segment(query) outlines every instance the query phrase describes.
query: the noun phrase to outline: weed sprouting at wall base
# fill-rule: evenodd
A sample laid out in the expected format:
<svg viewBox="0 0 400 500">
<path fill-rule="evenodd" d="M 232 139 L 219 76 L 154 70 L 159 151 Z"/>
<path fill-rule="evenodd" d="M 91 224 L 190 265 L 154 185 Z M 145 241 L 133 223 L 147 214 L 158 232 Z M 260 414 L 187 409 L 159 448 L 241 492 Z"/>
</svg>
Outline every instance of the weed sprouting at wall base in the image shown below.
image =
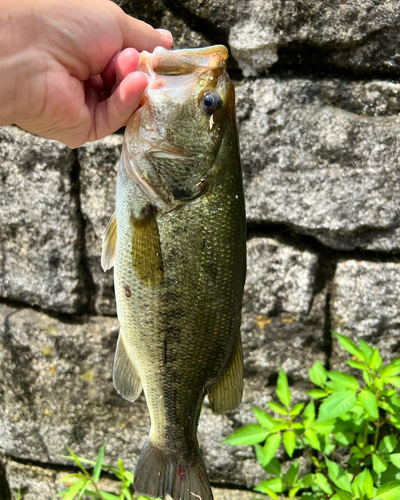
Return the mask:
<svg viewBox="0 0 400 500">
<path fill-rule="evenodd" d="M 317 387 L 307 392 L 313 400 L 308 403 L 302 402 L 291 406 L 291 394 L 286 373 L 281 369 L 278 377 L 276 393 L 281 404 L 268 401 L 269 411 L 253 407 L 258 422 L 238 429 L 223 442 L 233 445 L 254 445 L 257 460 L 269 477 L 255 487 L 255 491 L 264 493 L 274 500 L 291 498 L 305 500 L 400 500 L 400 449 L 399 440 L 400 418 L 400 402 L 398 390 L 400 386 L 400 357 L 384 367 L 378 348 L 372 347 L 361 339 L 358 345 L 345 336 L 332 332 L 345 350 L 353 356 L 346 364 L 360 372 L 359 378 L 344 372 L 326 370 L 322 362 L 316 362 L 309 372 L 310 381 Z M 308 457 L 311 471 L 300 475 L 300 456 Z M 287 461 L 277 458 L 286 454 L 290 464 L 287 469 Z"/>
</svg>

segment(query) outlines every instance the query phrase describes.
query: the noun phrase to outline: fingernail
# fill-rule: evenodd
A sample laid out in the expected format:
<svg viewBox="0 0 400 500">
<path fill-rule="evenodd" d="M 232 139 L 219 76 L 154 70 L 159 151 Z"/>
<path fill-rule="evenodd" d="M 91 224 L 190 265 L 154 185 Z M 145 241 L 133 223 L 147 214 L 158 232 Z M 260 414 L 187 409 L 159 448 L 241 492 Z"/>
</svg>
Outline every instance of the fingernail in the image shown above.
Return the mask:
<svg viewBox="0 0 400 500">
<path fill-rule="evenodd" d="M 173 37 L 170 31 L 163 29 L 158 29 L 156 30 L 164 36 L 164 38 L 165 38 L 171 42 L 173 42 Z"/>
</svg>

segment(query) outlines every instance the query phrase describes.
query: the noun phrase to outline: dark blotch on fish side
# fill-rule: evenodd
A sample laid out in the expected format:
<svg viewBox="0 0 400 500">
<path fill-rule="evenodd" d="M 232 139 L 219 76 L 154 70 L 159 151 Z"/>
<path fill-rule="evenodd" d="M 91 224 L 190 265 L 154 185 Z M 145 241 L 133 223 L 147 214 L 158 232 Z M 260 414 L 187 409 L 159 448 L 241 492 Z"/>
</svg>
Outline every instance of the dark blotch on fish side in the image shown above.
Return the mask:
<svg viewBox="0 0 400 500">
<path fill-rule="evenodd" d="M 173 196 L 176 200 L 189 199 L 191 198 L 192 194 L 192 192 L 186 189 L 179 187 L 175 187 L 172 192 Z"/>
<path fill-rule="evenodd" d="M 127 285 L 123 285 L 125 293 L 125 296 L 128 298 L 132 297 L 131 296 L 131 292 L 128 286 Z"/>
</svg>

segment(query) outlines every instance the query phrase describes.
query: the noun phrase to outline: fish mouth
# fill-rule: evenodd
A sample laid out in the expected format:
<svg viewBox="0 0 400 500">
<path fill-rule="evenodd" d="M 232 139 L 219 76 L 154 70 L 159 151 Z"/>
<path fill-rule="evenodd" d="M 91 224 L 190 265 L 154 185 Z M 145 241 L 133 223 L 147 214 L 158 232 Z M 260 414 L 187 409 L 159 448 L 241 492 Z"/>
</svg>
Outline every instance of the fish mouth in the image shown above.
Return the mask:
<svg viewBox="0 0 400 500">
<path fill-rule="evenodd" d="M 161 90 L 165 96 L 176 101 L 182 102 L 189 98 L 193 93 L 201 75 L 205 73 L 209 76 L 211 80 L 225 73 L 226 66 L 225 62 L 229 55 L 226 47 L 222 45 L 216 45 L 203 48 L 185 49 L 169 51 L 163 47 L 158 47 L 151 53 L 145 51 L 141 53 L 140 60 L 139 69 L 149 77 L 149 83 L 142 99 L 141 105 L 143 105 L 147 98 L 147 94 L 153 90 Z"/>
</svg>

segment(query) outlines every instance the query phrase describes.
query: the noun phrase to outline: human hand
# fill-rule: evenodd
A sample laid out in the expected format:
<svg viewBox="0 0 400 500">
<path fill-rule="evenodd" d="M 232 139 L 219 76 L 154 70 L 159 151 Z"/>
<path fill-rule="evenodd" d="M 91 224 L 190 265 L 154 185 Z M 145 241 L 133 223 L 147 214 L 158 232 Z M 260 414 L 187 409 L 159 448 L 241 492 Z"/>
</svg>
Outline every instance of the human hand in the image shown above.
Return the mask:
<svg viewBox="0 0 400 500">
<path fill-rule="evenodd" d="M 157 46 L 172 47 L 172 36 L 165 30 L 158 31 L 146 24 L 125 14 L 117 5 L 108 0 L 40 0 L 1 0 L 0 9 L 0 126 L 13 123 L 24 129 L 47 138 L 58 140 L 72 148 L 102 138 L 126 124 L 139 102 L 147 84 L 147 77 L 141 72 L 135 72 L 139 61 L 139 50 L 151 51 Z"/>
</svg>

